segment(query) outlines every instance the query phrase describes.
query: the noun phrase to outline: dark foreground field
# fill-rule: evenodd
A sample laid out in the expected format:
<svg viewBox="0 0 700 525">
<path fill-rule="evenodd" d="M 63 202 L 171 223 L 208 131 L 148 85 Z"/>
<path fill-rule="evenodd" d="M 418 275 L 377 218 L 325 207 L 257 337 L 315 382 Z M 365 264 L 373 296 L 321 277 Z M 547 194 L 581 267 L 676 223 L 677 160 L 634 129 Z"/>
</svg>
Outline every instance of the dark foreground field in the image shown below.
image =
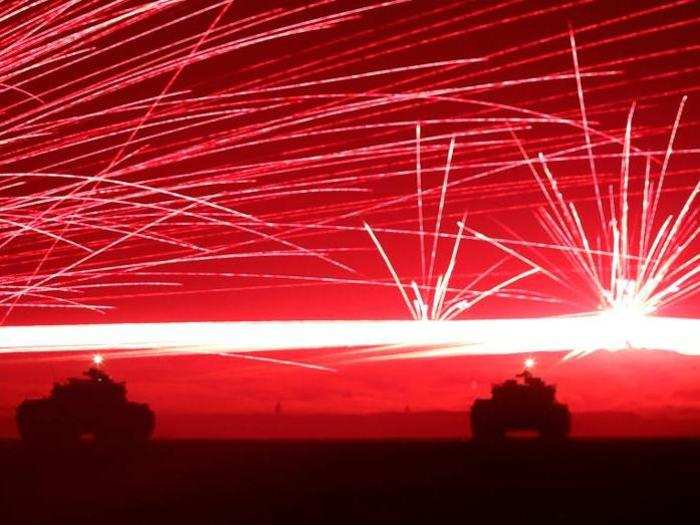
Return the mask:
<svg viewBox="0 0 700 525">
<path fill-rule="evenodd" d="M 119 453 L 88 449 L 71 454 L 32 455 L 13 440 L 0 443 L 0 524 L 20 523 L 149 523 L 358 523 L 416 522 L 429 523 L 502 523 L 509 517 L 513 522 L 566 523 L 695 523 L 700 513 L 700 441 L 647 440 L 575 441 L 555 446 L 523 440 L 498 446 L 479 446 L 468 442 L 388 441 L 366 442 L 246 442 L 158 441 L 139 451 Z"/>
</svg>

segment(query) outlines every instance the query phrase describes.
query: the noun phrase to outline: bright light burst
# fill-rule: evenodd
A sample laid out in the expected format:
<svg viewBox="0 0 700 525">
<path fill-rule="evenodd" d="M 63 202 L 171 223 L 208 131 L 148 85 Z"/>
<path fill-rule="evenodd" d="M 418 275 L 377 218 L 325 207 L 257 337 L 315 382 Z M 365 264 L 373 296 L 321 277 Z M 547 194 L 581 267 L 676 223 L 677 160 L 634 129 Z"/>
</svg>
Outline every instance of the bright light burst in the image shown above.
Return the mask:
<svg viewBox="0 0 700 525">
<path fill-rule="evenodd" d="M 514 132 L 514 138 L 549 206 L 539 210 L 538 221 L 558 248 L 563 248 L 573 268 L 577 269 L 598 302 L 600 326 L 603 331 L 618 332 L 625 346 L 634 346 L 630 336 L 643 328 L 648 316 L 661 308 L 692 294 L 700 288 L 700 255 L 692 249 L 700 233 L 696 201 L 700 188 L 700 181 L 696 182 L 675 213 L 670 213 L 661 221 L 656 220 L 677 132 L 687 97 L 683 97 L 671 129 L 667 147 L 655 181 L 652 172 L 652 156 L 648 153 L 638 192 L 631 186 L 634 104 L 629 111 L 622 146 L 620 173 L 617 185 L 610 183 L 606 197 L 599 187 L 595 156 L 590 141 L 584 97 L 579 70 L 575 40 L 572 32 L 570 36 L 577 80 L 579 98 L 598 216 L 598 221 L 585 221 L 574 202 L 566 199 L 549 167 L 546 156 L 540 152 L 537 164 L 530 158 Z M 550 276 L 561 275 L 560 265 L 551 258 L 539 257 L 538 261 Z M 635 210 L 631 201 L 633 192 L 641 194 L 640 206 Z M 563 274 L 557 281 L 563 286 L 572 288 Z M 608 343 L 602 348 L 615 349 L 619 344 Z"/>
<path fill-rule="evenodd" d="M 632 318 L 647 315 L 691 293 L 700 286 L 700 256 L 690 250 L 699 234 L 698 223 L 698 210 L 693 206 L 700 190 L 699 180 L 675 214 L 668 214 L 660 225 L 655 220 L 676 132 L 685 100 L 684 98 L 673 127 L 665 158 L 656 185 L 652 179 L 650 169 L 651 161 L 647 157 L 646 170 L 642 178 L 642 197 L 636 220 L 632 220 L 633 211 L 630 201 L 630 156 L 633 107 L 629 114 L 625 133 L 620 180 L 616 196 L 611 185 L 606 203 L 601 199 L 598 203 L 603 212 L 601 229 L 592 229 L 597 232 L 594 244 L 575 203 L 566 200 L 548 166 L 544 155 L 539 155 L 540 164 L 545 176 L 546 184 L 533 165 L 533 173 L 549 204 L 549 210 L 541 210 L 539 222 L 555 242 L 566 247 L 571 262 L 579 269 L 600 302 L 600 309 L 621 317 Z"/>
</svg>

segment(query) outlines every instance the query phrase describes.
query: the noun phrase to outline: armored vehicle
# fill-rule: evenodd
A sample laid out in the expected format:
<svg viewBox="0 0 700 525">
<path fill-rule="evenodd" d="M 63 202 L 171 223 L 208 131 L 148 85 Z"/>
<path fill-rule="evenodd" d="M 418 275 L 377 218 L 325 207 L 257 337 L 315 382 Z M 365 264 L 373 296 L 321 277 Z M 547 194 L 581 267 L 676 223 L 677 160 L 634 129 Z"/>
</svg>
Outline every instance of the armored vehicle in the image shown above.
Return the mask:
<svg viewBox="0 0 700 525">
<path fill-rule="evenodd" d="M 526 370 L 515 378 L 493 386 L 491 399 L 477 399 L 472 406 L 470 415 L 473 438 L 477 440 L 495 440 L 503 438 L 508 431 L 536 431 L 544 439 L 565 439 L 570 430 L 570 414 L 567 406 L 555 400 L 556 387 L 544 383 L 542 379 L 533 376 L 530 371 Z M 517 378 L 523 378 L 521 383 Z"/>
<path fill-rule="evenodd" d="M 90 438 L 97 444 L 120 445 L 131 445 L 149 440 L 155 425 L 155 415 L 147 405 L 127 401 L 125 384 L 113 381 L 107 374 L 97 368 L 91 368 L 84 373 L 85 378 L 71 378 L 67 382 L 54 384 L 51 395 L 45 398 L 24 400 L 16 409 L 16 420 L 21 438 L 28 444 L 36 446 L 70 446 L 79 444 L 84 438 Z"/>
</svg>

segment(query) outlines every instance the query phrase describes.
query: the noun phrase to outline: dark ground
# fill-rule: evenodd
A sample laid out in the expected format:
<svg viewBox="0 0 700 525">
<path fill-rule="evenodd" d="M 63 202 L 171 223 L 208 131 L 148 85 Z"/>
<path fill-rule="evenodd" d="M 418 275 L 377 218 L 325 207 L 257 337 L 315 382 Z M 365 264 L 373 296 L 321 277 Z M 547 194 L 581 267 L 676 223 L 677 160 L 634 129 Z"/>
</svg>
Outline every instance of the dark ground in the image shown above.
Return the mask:
<svg viewBox="0 0 700 525">
<path fill-rule="evenodd" d="M 125 524 L 190 523 L 376 523 L 399 522 L 443 523 L 528 523 L 696 523 L 700 513 L 700 440 L 581 440 L 553 445 L 523 439 L 494 447 L 456 441 L 367 441 L 363 442 L 281 441 L 156 441 L 142 450 L 119 453 L 88 449 L 71 453 L 34 454 L 24 450 L 19 441 L 0 441 L 0 523 L 7 525 L 18 523 L 121 523 Z"/>
</svg>

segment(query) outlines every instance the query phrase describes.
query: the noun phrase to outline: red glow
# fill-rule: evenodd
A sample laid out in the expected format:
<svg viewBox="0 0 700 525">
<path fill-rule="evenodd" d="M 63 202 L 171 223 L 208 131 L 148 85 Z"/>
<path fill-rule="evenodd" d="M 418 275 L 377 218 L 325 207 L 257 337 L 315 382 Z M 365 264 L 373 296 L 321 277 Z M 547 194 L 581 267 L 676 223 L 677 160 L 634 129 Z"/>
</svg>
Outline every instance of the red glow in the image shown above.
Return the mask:
<svg viewBox="0 0 700 525">
<path fill-rule="evenodd" d="M 274 2 L 19 2 L 1 4 L 0 120 L 0 315 L 5 326 L 301 320 L 484 319 L 556 318 L 596 311 L 596 333 L 576 333 L 617 352 L 561 361 L 570 351 L 587 356 L 590 347 L 575 339 L 558 353 L 537 354 L 537 372 L 557 382 L 561 396 L 579 412 L 605 410 L 648 412 L 666 405 L 685 414 L 698 409 L 699 364 L 689 356 L 693 333 L 648 334 L 649 317 L 698 319 L 700 280 L 698 221 L 699 8 L 695 1 L 621 3 L 582 1 L 468 3 L 458 1 Z M 294 339 L 266 354 L 184 355 L 166 347 L 118 345 L 118 331 L 81 349 L 108 359 L 110 371 L 161 412 L 267 412 L 277 401 L 302 412 L 462 409 L 491 383 L 522 369 L 524 356 L 469 357 L 469 350 L 489 348 L 487 353 L 538 352 L 548 343 L 504 333 L 462 346 L 416 346 L 389 331 L 382 351 L 391 361 L 355 361 L 357 347 L 297 353 Z M 44 393 L 53 381 L 79 372 L 88 354 L 14 354 L 1 356 L 0 420 L 10 418 L 14 405 L 26 396 Z M 655 341 L 639 351 L 628 339 L 648 337 Z M 546 338 L 534 320 L 528 337 Z M 140 360 L 146 347 L 159 356 Z M 108 352 L 128 348 L 119 359 Z"/>
</svg>

